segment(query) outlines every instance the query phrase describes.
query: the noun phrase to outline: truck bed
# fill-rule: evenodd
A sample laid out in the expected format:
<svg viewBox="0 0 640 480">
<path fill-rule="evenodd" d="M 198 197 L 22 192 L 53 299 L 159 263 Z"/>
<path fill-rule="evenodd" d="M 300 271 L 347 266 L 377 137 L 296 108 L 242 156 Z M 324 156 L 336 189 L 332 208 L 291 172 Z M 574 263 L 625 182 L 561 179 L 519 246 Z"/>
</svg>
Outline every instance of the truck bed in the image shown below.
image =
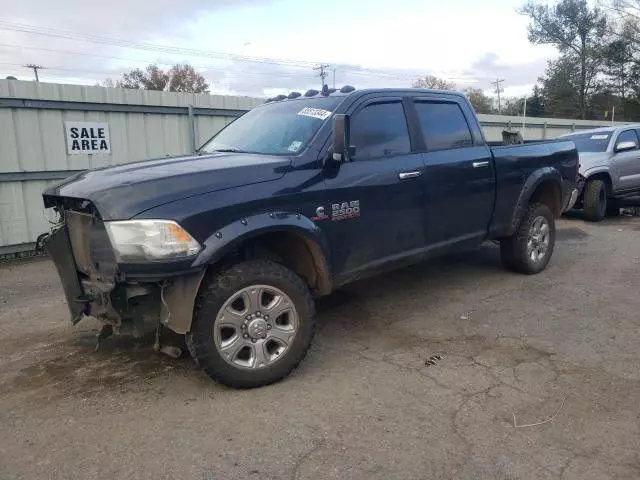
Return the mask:
<svg viewBox="0 0 640 480">
<path fill-rule="evenodd" d="M 494 237 L 504 230 L 509 230 L 514 211 L 514 207 L 518 202 L 523 192 L 528 191 L 526 183 L 535 183 L 541 174 L 552 173 L 562 185 L 562 191 L 570 193 L 577 174 L 578 162 L 574 143 L 569 141 L 550 140 L 526 144 L 490 147 L 494 160 L 496 175 L 496 204 L 489 234 Z M 562 198 L 563 206 L 568 199 Z"/>
</svg>

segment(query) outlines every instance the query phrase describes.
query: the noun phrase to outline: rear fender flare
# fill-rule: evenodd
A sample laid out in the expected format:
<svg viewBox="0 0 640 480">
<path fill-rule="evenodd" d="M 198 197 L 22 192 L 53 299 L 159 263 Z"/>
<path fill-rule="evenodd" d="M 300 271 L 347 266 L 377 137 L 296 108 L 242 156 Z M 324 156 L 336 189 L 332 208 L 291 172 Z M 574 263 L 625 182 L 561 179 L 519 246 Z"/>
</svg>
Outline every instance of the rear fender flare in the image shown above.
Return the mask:
<svg viewBox="0 0 640 480">
<path fill-rule="evenodd" d="M 530 202 L 531 198 L 539 185 L 546 181 L 550 180 L 556 183 L 562 192 L 563 181 L 560 172 L 556 169 L 552 167 L 544 167 L 534 171 L 529 175 L 522 188 L 519 197 L 517 201 L 509 224 L 505 236 L 513 235 L 517 229 Z"/>
</svg>

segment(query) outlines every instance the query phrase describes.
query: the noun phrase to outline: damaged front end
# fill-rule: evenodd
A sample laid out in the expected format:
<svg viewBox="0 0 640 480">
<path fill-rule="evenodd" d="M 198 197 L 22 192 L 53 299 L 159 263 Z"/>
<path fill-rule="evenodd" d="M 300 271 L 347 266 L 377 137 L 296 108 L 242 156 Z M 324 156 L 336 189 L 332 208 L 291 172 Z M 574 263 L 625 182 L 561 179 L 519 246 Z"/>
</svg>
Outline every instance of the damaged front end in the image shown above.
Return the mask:
<svg viewBox="0 0 640 480">
<path fill-rule="evenodd" d="M 86 317 L 94 317 L 104 325 L 97 341 L 113 333 L 131 334 L 138 339 L 155 328 L 156 332 L 156 349 L 177 357 L 181 352 L 173 345 L 164 345 L 163 327 L 182 335 L 189 331 L 195 298 L 204 273 L 204 269 L 184 270 L 184 263 L 179 264 L 181 268 L 162 271 L 156 263 L 150 273 L 145 267 L 136 269 L 120 262 L 104 221 L 90 202 L 65 199 L 57 199 L 55 207 L 60 216 L 60 220 L 49 233 L 40 237 L 36 244 L 47 251 L 55 265 L 61 280 L 73 325 Z"/>
</svg>

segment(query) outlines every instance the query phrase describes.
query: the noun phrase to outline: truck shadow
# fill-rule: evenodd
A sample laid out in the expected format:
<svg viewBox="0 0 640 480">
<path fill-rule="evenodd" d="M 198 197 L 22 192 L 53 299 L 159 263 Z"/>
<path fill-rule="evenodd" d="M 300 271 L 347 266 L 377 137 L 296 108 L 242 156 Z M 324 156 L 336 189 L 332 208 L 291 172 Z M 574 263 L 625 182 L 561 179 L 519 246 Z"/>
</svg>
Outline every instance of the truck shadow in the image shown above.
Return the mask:
<svg viewBox="0 0 640 480">
<path fill-rule="evenodd" d="M 448 255 L 440 258 L 423 262 L 359 281 L 339 289 L 327 297 L 320 299 L 317 304 L 321 325 L 325 327 L 335 315 L 357 318 L 362 318 L 366 307 L 365 303 L 369 299 L 385 297 L 392 303 L 394 297 L 405 293 L 409 290 L 421 290 L 425 294 L 441 292 L 455 284 L 459 286 L 469 285 L 472 289 L 479 281 L 490 281 L 491 277 L 509 274 L 501 267 L 499 246 L 492 243 L 486 243 L 479 249 Z"/>
<path fill-rule="evenodd" d="M 390 324 L 418 311 L 428 317 L 428 312 L 424 310 L 425 296 L 442 299 L 451 290 L 470 290 L 508 275 L 520 276 L 505 272 L 500 263 L 499 246 L 487 242 L 479 249 L 455 254 L 392 271 L 351 284 L 318 301 L 319 326 L 316 340 L 318 344 L 345 344 L 350 341 L 342 337 L 345 332 L 359 331 L 359 340 L 366 343 L 371 335 L 377 335 L 389 329 Z M 97 323 L 72 332 L 72 336 L 33 352 L 32 360 L 1 385 L 3 393 L 32 392 L 39 395 L 46 389 L 48 398 L 59 396 L 87 396 L 111 391 L 126 392 L 154 389 L 166 384 L 166 378 L 189 377 L 198 382 L 206 380 L 186 351 L 180 359 L 173 359 L 153 352 L 154 334 L 150 333 L 140 341 L 128 336 L 114 336 L 104 340 L 96 352 Z M 580 238 L 583 233 L 579 228 L 559 229 L 558 241 Z M 318 368 L 313 353 L 303 364 L 302 370 Z M 381 300 L 386 310 L 385 318 L 371 314 Z M 409 299 L 409 305 L 402 304 Z"/>
</svg>

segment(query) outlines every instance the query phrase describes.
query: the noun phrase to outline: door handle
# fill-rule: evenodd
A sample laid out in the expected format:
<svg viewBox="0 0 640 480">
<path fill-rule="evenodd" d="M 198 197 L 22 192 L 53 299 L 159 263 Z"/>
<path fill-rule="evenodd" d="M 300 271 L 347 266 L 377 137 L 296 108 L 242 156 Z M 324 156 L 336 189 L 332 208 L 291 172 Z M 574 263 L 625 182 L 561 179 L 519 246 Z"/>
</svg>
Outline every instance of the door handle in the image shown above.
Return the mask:
<svg viewBox="0 0 640 480">
<path fill-rule="evenodd" d="M 472 163 L 473 168 L 481 168 L 488 167 L 489 165 L 489 161 L 478 161 Z"/>
<path fill-rule="evenodd" d="M 402 180 L 418 177 L 421 175 L 421 171 L 413 171 L 409 172 L 403 172 L 398 174 L 399 179 Z"/>
</svg>

